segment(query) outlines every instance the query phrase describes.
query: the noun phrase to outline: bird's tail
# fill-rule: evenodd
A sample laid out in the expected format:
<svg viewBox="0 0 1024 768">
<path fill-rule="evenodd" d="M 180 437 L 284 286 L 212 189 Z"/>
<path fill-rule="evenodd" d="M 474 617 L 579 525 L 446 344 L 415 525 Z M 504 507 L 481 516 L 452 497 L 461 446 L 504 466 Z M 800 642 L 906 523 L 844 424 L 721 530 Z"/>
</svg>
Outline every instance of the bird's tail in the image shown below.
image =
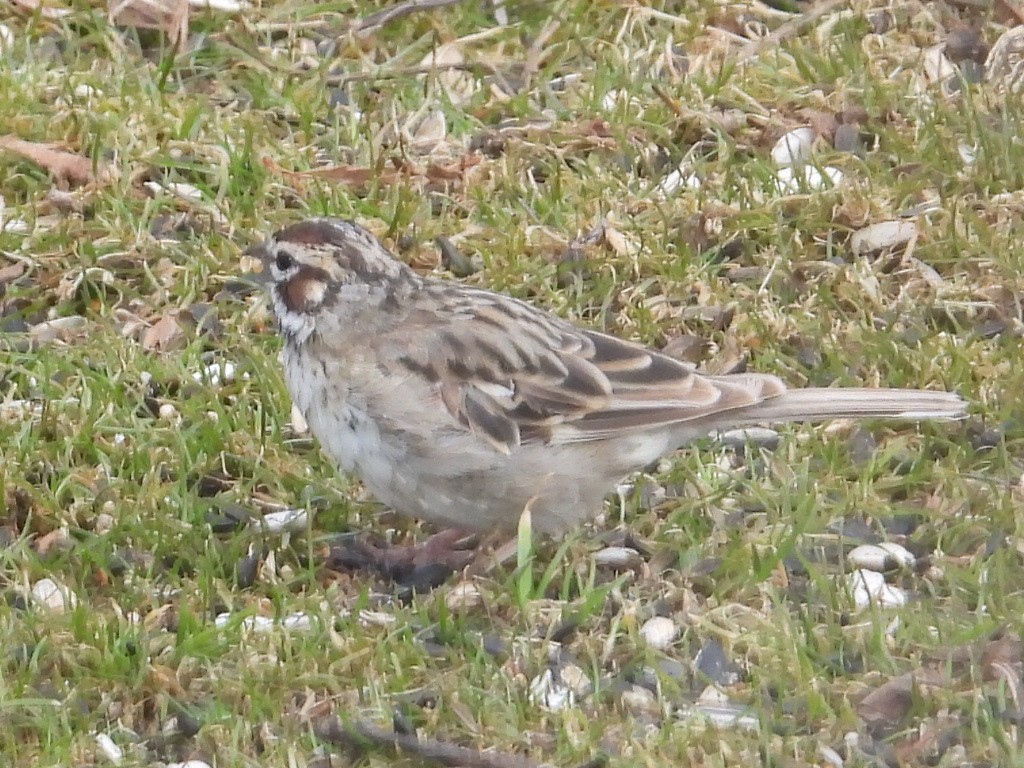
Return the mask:
<svg viewBox="0 0 1024 768">
<path fill-rule="evenodd" d="M 810 421 L 841 418 L 888 418 L 912 420 L 942 419 L 947 420 L 960 419 L 966 417 L 967 403 L 959 395 L 949 392 L 900 389 L 826 388 L 791 389 L 778 396 L 769 398 L 745 410 L 752 422 Z"/>
</svg>

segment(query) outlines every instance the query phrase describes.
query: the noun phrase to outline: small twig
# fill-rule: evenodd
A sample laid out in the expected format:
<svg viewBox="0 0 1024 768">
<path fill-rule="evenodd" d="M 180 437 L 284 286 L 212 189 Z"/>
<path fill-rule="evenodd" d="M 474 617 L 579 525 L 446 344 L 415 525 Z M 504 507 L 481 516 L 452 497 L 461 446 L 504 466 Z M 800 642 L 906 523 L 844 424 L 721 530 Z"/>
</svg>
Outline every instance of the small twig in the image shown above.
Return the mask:
<svg viewBox="0 0 1024 768">
<path fill-rule="evenodd" d="M 525 757 L 503 752 L 482 752 L 447 742 L 428 739 L 421 740 L 414 736 L 387 730 L 365 720 L 353 720 L 345 723 L 339 717 L 325 717 L 315 724 L 316 735 L 325 741 L 345 747 L 391 747 L 443 766 L 470 768 L 542 768 L 542 764 Z"/>
<path fill-rule="evenodd" d="M 553 18 L 549 18 L 527 51 L 522 68 L 522 77 L 524 84 L 524 91 L 529 85 L 534 75 L 539 68 L 544 54 L 544 47 L 560 26 L 560 20 Z"/>
<path fill-rule="evenodd" d="M 818 5 L 801 15 L 782 25 L 766 36 L 748 44 L 741 50 L 737 59 L 737 63 L 743 63 L 756 56 L 768 48 L 777 46 L 784 41 L 796 36 L 807 26 L 834 9 L 847 3 L 849 0 L 823 0 Z"/>
<path fill-rule="evenodd" d="M 384 72 L 328 76 L 323 80 L 326 85 L 334 87 L 339 87 L 352 82 L 360 82 L 399 79 L 415 75 L 430 74 L 447 70 L 463 71 L 475 74 L 482 72 L 487 75 L 496 75 L 495 70 L 488 65 L 480 62 L 467 63 L 438 64 L 410 67 Z"/>
<path fill-rule="evenodd" d="M 464 0 L 408 0 L 371 14 L 354 22 L 353 27 L 358 33 L 366 35 L 386 25 L 391 22 L 416 12 L 431 10 L 457 4 Z"/>
</svg>

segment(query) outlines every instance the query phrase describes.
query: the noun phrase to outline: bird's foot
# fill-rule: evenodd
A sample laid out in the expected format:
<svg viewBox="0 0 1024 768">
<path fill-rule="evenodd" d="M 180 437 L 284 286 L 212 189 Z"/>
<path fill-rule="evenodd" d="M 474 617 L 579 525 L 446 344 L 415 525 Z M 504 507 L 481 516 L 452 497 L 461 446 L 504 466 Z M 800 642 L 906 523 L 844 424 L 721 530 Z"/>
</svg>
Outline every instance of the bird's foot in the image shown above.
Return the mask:
<svg viewBox="0 0 1024 768">
<path fill-rule="evenodd" d="M 430 589 L 443 583 L 453 572 L 460 571 L 472 562 L 476 556 L 475 548 L 479 542 L 478 537 L 458 529 L 445 529 L 433 535 L 423 542 L 415 545 L 379 545 L 371 541 L 364 534 L 346 534 L 340 537 L 332 544 L 328 564 L 333 568 L 349 570 L 373 569 L 385 577 L 399 584 L 415 588 Z"/>
</svg>

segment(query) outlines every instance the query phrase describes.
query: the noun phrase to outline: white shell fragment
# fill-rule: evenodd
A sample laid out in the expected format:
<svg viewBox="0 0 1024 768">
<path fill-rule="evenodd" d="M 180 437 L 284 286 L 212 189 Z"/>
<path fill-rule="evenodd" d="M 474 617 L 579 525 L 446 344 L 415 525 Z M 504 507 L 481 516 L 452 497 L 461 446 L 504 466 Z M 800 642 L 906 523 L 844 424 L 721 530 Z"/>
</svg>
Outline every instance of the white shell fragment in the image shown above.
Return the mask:
<svg viewBox="0 0 1024 768">
<path fill-rule="evenodd" d="M 780 167 L 798 165 L 802 165 L 810 160 L 812 149 L 816 136 L 814 130 L 808 127 L 802 127 L 788 132 L 781 137 L 772 148 L 771 153 L 772 160 Z"/>
<path fill-rule="evenodd" d="M 685 172 L 680 167 L 664 176 L 654 189 L 654 195 L 658 197 L 667 198 L 672 196 L 681 189 L 698 190 L 701 188 L 701 180 L 694 174 Z"/>
<path fill-rule="evenodd" d="M 267 513 L 261 518 L 253 519 L 250 524 L 266 532 L 275 534 L 289 532 L 298 532 L 306 530 L 309 520 L 309 514 L 306 509 L 296 508 L 288 508 Z"/>
<path fill-rule="evenodd" d="M 10 28 L 6 25 L 0 23 L 0 55 L 3 54 L 13 46 L 14 40 L 14 35 Z"/>
<path fill-rule="evenodd" d="M 727 695 L 713 686 L 709 686 L 700 695 L 694 706 L 682 709 L 677 713 L 679 717 L 685 720 L 694 719 L 702 719 L 720 728 L 737 728 L 743 730 L 755 730 L 759 728 L 759 719 L 752 714 L 748 706 L 731 701 Z"/>
<path fill-rule="evenodd" d="M 658 650 L 665 650 L 678 638 L 679 630 L 675 623 L 669 618 L 656 616 L 646 621 L 640 628 L 640 635 L 649 646 Z"/>
<path fill-rule="evenodd" d="M 158 196 L 163 192 L 168 192 L 174 196 L 190 202 L 205 202 L 205 196 L 202 190 L 194 185 L 182 182 L 167 182 L 163 184 L 152 181 L 147 181 L 142 184 L 153 196 Z"/>
<path fill-rule="evenodd" d="M 900 588 L 887 583 L 883 575 L 874 571 L 864 569 L 860 569 L 848 574 L 848 582 L 855 605 L 859 608 L 864 608 L 873 605 L 883 608 L 901 606 L 907 603 L 908 597 L 906 592 Z"/>
<path fill-rule="evenodd" d="M 266 616 L 248 616 L 241 623 L 242 629 L 258 633 L 264 633 L 279 629 L 287 631 L 309 631 L 313 626 L 313 620 L 309 615 L 303 612 L 298 612 L 284 617 L 279 620 Z M 223 628 L 229 625 L 233 619 L 232 614 L 222 613 L 215 618 L 215 627 Z"/>
<path fill-rule="evenodd" d="M 308 424 L 300 409 L 295 405 L 293 403 L 290 413 L 290 420 L 293 432 L 298 435 L 305 434 L 309 429 Z"/>
<path fill-rule="evenodd" d="M 235 13 L 252 8 L 252 4 L 243 0 L 189 0 L 189 5 L 194 8 L 205 9 L 230 13 Z"/>
<path fill-rule="evenodd" d="M 781 194 L 796 194 L 808 191 L 816 191 L 833 187 L 839 185 L 843 178 L 843 172 L 838 168 L 827 166 L 820 169 L 807 165 L 802 166 L 789 166 L 780 168 L 776 174 L 776 187 Z"/>
<path fill-rule="evenodd" d="M 61 585 L 49 578 L 43 578 L 34 584 L 31 591 L 33 598 L 38 605 L 56 613 L 61 613 L 74 608 L 77 603 L 77 597 L 65 586 Z"/>
<path fill-rule="evenodd" d="M 32 230 L 32 226 L 25 220 L 18 218 L 8 219 L 5 215 L 5 209 L 6 205 L 2 196 L 0 196 L 0 232 L 12 234 L 29 234 Z M 0 55 L 3 50 L 2 35 L 0 35 Z"/>
<path fill-rule="evenodd" d="M 919 227 L 915 222 L 908 220 L 892 220 L 869 225 L 855 232 L 851 238 L 851 247 L 855 255 L 862 255 L 875 252 L 905 244 L 919 235 Z"/>
<path fill-rule="evenodd" d="M 560 680 L 556 680 L 554 673 L 550 668 L 545 670 L 530 681 L 528 691 L 528 699 L 531 704 L 552 712 L 557 712 L 573 706 L 575 702 L 575 695 L 571 688 Z"/>
<path fill-rule="evenodd" d="M 120 765 L 123 762 L 124 754 L 123 750 L 105 733 L 98 733 L 95 738 L 98 748 L 109 761 L 116 765 Z"/>
<path fill-rule="evenodd" d="M 957 67 L 944 55 L 945 43 L 941 43 L 926 50 L 924 55 L 923 64 L 925 75 L 931 83 L 942 84 L 957 74 Z"/>
</svg>

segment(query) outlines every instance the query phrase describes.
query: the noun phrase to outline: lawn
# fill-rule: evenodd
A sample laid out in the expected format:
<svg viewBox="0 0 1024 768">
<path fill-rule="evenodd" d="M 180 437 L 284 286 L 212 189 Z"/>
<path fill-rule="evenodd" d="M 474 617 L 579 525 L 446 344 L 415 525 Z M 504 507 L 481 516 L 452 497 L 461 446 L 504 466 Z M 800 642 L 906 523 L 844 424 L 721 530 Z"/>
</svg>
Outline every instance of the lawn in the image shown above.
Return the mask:
<svg viewBox="0 0 1024 768">
<path fill-rule="evenodd" d="M 1009 765 L 1023 746 L 1024 367 L 1021 363 L 1024 289 L 1024 11 L 1015 0 L 988 3 L 780 2 L 474 2 L 395 5 L 343 2 L 202 3 L 11 0 L 0 6 L 0 584 L 0 763 L 12 766 L 340 766 Z M 294 417 L 281 375 L 274 321 L 243 250 L 308 214 L 357 219 L 417 270 L 511 294 L 581 323 L 658 347 L 710 371 L 770 371 L 793 385 L 898 386 L 956 390 L 971 402 L 969 419 L 959 423 L 839 422 L 712 438 L 635 477 L 565 541 L 522 540 L 517 560 L 484 576 L 451 576 L 433 590 L 346 568 L 337 554 L 346 534 L 365 530 L 397 542 L 424 540 L 430 527 L 391 513 L 334 468 Z"/>
</svg>

